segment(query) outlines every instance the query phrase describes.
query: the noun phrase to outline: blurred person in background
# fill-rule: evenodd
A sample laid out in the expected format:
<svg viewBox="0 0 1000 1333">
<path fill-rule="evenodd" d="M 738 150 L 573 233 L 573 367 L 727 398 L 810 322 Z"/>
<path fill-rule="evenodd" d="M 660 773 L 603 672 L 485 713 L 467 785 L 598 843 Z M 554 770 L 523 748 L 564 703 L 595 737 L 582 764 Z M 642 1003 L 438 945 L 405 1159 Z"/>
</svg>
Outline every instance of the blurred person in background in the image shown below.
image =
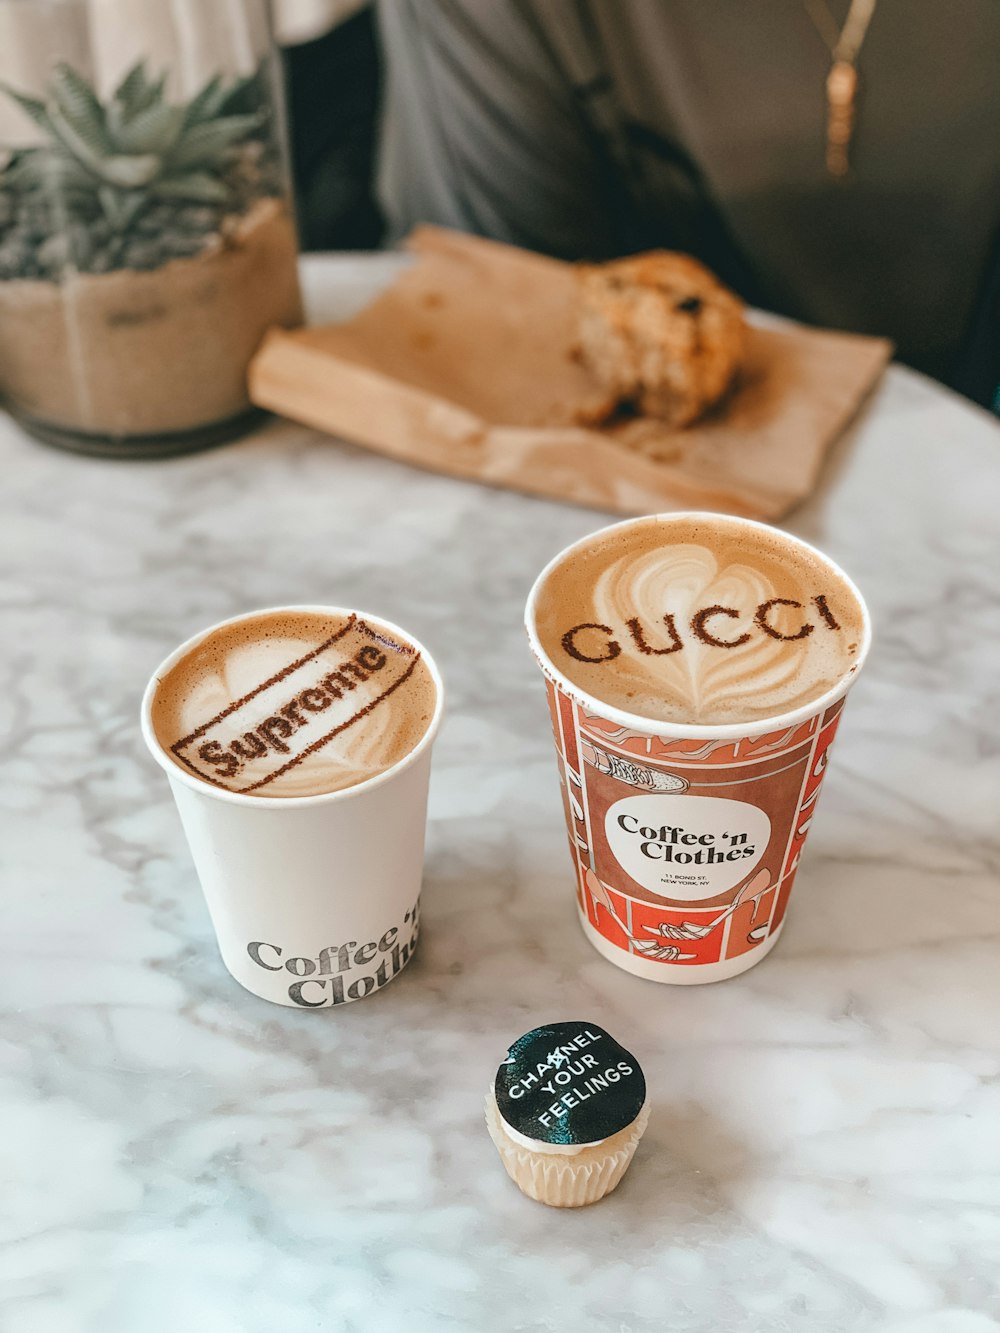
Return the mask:
<svg viewBox="0 0 1000 1333">
<path fill-rule="evenodd" d="M 817 325 L 889 336 L 904 361 L 995 407 L 1000 379 L 1000 2 L 994 0 L 778 0 L 755 5 L 729 0 L 377 0 L 383 62 L 380 193 L 393 241 L 421 221 L 440 223 L 570 259 L 603 259 L 657 246 L 695 254 L 752 303 Z"/>
<path fill-rule="evenodd" d="M 366 0 L 272 0 L 275 35 L 284 48 L 292 162 L 301 246 L 307 250 L 376 248 L 383 234 L 383 223 L 374 195 L 375 134 L 380 75 L 373 12 Z"/>
</svg>

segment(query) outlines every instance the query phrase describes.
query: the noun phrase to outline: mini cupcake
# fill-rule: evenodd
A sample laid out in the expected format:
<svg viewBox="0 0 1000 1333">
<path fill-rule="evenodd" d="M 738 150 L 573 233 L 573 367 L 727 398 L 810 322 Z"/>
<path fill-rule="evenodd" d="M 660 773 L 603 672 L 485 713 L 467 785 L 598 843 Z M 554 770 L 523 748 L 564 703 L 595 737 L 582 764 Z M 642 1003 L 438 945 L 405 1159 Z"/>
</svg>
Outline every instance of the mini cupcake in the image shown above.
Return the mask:
<svg viewBox="0 0 1000 1333">
<path fill-rule="evenodd" d="M 649 1107 L 644 1076 L 637 1060 L 597 1024 L 578 1021 L 549 1024 L 530 1031 L 511 1046 L 486 1099 L 486 1125 L 509 1177 L 531 1198 L 556 1207 L 576 1207 L 594 1203 L 612 1191 L 623 1177 L 649 1120 Z"/>
</svg>

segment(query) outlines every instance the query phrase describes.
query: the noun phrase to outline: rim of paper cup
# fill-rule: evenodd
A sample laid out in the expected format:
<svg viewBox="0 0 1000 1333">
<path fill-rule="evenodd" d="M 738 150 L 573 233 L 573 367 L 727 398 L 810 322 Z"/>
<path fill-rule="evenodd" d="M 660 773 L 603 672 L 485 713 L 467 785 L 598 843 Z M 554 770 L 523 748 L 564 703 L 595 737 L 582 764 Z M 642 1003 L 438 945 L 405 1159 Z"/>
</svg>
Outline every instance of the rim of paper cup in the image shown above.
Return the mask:
<svg viewBox="0 0 1000 1333">
<path fill-rule="evenodd" d="M 144 691 L 141 706 L 141 729 L 144 740 L 153 757 L 169 777 L 207 796 L 242 806 L 278 811 L 349 800 L 369 791 L 393 778 L 412 765 L 434 741 L 440 726 L 444 705 L 444 689 L 441 674 L 434 659 L 419 640 L 400 626 L 382 616 L 352 608 L 321 604 L 292 604 L 249 610 L 217 622 L 192 636 L 170 653 L 154 671 Z M 354 615 L 394 634 L 417 650 L 430 672 L 436 691 L 435 708 L 427 728 L 415 746 L 390 767 L 358 783 L 334 791 L 287 797 L 261 796 L 232 791 L 208 782 L 187 771 L 165 750 L 154 731 L 151 718 L 153 700 L 162 677 L 185 655 L 215 632 L 228 626 L 269 614 L 302 612 L 347 616 Z"/>
<path fill-rule="evenodd" d="M 756 520 L 708 511 L 685 510 L 632 517 L 596 530 L 565 547 L 546 564 L 533 583 L 525 606 L 525 625 L 532 651 L 543 673 L 564 693 L 593 714 L 634 730 L 675 739 L 734 739 L 756 736 L 797 725 L 818 715 L 845 696 L 860 673 L 870 649 L 872 634 L 870 614 L 865 599 L 852 579 L 833 559 L 807 541 L 782 529 Z M 859 650 L 851 667 L 827 692 L 793 710 L 744 722 L 705 724 L 671 722 L 624 710 L 607 703 L 573 682 L 554 665 L 542 646 L 535 625 L 535 611 L 542 586 L 550 574 L 574 552 L 588 547 L 597 539 L 613 532 L 646 524 L 684 520 L 729 524 L 777 534 L 794 545 L 803 548 L 834 572 L 854 595 L 862 615 L 862 631 Z"/>
</svg>

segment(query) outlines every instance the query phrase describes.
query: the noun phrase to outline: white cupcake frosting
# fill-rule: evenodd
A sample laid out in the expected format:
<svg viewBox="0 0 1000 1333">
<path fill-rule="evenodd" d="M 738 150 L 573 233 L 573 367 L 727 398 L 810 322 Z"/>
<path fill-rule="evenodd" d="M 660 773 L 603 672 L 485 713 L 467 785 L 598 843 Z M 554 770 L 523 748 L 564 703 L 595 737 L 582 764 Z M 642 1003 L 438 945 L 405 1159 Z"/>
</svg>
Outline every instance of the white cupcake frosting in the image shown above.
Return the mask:
<svg viewBox="0 0 1000 1333">
<path fill-rule="evenodd" d="M 505 1136 L 518 1146 L 533 1152 L 559 1156 L 574 1156 L 608 1141 L 604 1138 L 581 1144 L 560 1144 L 532 1138 L 515 1129 L 498 1112 L 497 1119 Z M 649 1112 L 649 1097 L 647 1098 L 633 1124 L 640 1120 Z M 488 1091 L 488 1095 L 496 1106 L 495 1092 L 492 1084 Z"/>
</svg>

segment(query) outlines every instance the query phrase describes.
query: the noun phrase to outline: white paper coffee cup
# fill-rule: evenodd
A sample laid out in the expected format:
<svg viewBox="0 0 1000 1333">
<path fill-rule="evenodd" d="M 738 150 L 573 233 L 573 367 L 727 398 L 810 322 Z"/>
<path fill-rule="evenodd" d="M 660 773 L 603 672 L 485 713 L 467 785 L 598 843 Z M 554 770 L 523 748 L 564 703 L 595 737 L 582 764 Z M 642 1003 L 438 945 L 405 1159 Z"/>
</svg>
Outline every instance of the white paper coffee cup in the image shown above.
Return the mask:
<svg viewBox="0 0 1000 1333">
<path fill-rule="evenodd" d="M 214 786 L 181 769 L 161 745 L 152 726 L 152 705 L 159 680 L 175 663 L 224 625 L 281 610 L 348 617 L 349 609 L 309 605 L 249 612 L 209 627 L 180 646 L 155 671 L 142 698 L 141 728 L 147 746 L 168 777 L 205 897 L 224 964 L 237 982 L 259 997 L 289 1007 L 328 1008 L 365 998 L 386 986 L 410 960 L 417 942 L 431 752 L 443 712 L 443 685 L 434 660 L 411 634 L 381 617 L 356 613 L 418 650 L 434 682 L 436 697 L 432 720 L 416 746 L 391 768 L 354 786 L 328 793 L 286 798 L 248 795 Z"/>
</svg>

